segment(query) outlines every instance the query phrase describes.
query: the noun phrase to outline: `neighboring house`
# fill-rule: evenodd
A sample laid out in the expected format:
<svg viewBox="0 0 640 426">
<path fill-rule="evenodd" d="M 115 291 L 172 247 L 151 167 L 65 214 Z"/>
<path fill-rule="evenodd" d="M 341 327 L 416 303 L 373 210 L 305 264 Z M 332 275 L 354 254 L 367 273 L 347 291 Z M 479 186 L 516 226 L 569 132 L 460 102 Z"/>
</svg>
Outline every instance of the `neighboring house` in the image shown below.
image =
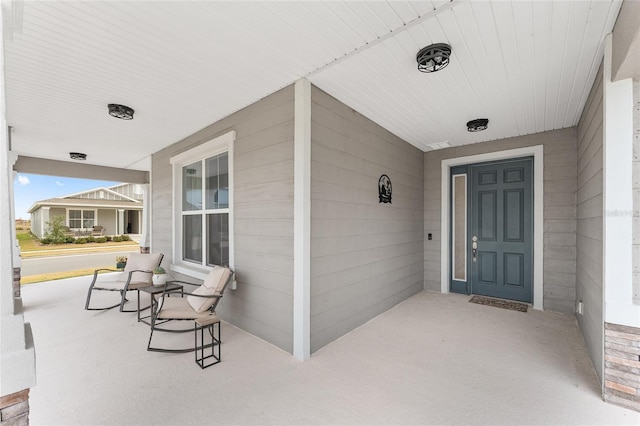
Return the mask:
<svg viewBox="0 0 640 426">
<path fill-rule="evenodd" d="M 140 234 L 142 224 L 142 192 L 139 185 L 124 183 L 107 188 L 101 187 L 61 197 L 37 201 L 33 205 L 29 210 L 31 217 L 31 232 L 41 239 L 49 228 L 47 224 L 53 217 L 60 216 L 65 217 L 65 225 L 69 227 L 71 231 L 80 231 L 91 230 L 95 226 L 103 226 L 103 235 Z"/>
</svg>

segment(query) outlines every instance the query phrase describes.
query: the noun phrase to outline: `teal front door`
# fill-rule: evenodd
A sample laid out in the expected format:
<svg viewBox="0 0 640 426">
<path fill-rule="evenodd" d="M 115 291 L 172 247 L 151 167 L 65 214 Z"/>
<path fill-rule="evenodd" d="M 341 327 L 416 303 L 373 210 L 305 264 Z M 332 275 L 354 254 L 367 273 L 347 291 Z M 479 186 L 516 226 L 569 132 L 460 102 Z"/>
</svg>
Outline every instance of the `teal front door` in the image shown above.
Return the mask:
<svg viewBox="0 0 640 426">
<path fill-rule="evenodd" d="M 533 298 L 532 290 L 533 240 L 533 222 L 532 159 L 516 160 L 470 166 L 470 191 L 468 247 L 470 251 L 470 293 L 531 303 Z"/>
</svg>

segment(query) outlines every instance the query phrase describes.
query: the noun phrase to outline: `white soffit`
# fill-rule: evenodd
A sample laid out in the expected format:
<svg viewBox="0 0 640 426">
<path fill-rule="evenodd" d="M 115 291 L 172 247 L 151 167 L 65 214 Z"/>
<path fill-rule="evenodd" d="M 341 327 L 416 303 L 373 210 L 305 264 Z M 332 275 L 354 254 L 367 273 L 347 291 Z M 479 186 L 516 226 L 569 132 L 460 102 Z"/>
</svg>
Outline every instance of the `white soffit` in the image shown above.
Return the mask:
<svg viewBox="0 0 640 426">
<path fill-rule="evenodd" d="M 87 164 L 149 170 L 149 155 L 306 76 L 322 89 L 420 149 L 446 139 L 452 146 L 537 132 L 576 125 L 602 57 L 603 36 L 612 30 L 621 1 L 503 2 L 438 1 L 308 2 L 90 2 L 24 1 L 20 20 L 5 37 L 7 123 L 14 128 L 11 148 L 20 155 L 68 161 L 70 151 L 87 152 Z M 450 65 L 436 74 L 418 73 L 414 56 L 421 47 L 438 42 L 450 43 L 453 51 Z M 134 119 L 126 122 L 107 115 L 107 103 L 121 103 L 135 109 Z M 488 131 L 467 134 L 464 123 L 475 118 L 490 118 Z"/>
<path fill-rule="evenodd" d="M 466 1 L 458 4 L 350 58 L 309 77 L 313 83 L 400 137 L 424 150 L 434 143 L 444 140 L 455 146 L 576 126 L 603 56 L 603 38 L 613 27 L 621 2 L 593 1 L 515 1 Z M 435 73 L 427 74 L 416 71 L 415 55 L 424 46 L 442 41 L 452 46 L 451 61 L 447 68 Z M 472 134 L 466 131 L 466 122 L 476 118 L 489 118 L 489 130 Z"/>
</svg>

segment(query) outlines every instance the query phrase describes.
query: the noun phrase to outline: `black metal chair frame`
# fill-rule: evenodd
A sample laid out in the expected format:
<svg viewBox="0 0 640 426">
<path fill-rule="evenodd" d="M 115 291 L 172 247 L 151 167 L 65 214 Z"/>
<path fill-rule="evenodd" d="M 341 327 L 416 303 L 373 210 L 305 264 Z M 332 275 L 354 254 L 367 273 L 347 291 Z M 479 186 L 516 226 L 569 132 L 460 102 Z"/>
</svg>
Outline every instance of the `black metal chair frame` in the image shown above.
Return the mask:
<svg viewBox="0 0 640 426">
<path fill-rule="evenodd" d="M 85 304 L 85 310 L 108 310 L 119 306 L 119 312 L 138 312 L 149 308 L 151 306 L 147 306 L 140 309 L 129 310 L 125 310 L 124 305 L 129 300 L 125 298 L 128 291 L 138 291 L 138 299 L 139 297 L 139 287 L 129 289 L 130 283 L 134 273 L 138 272 L 153 275 L 153 270 L 134 270 L 128 271 L 128 276 L 123 288 L 124 289 L 113 289 L 100 287 L 97 279 L 101 271 L 122 272 L 122 271 L 106 268 L 103 268 L 94 270 L 93 278 L 87 293 L 87 298 Z M 96 308 L 89 308 L 90 301 L 93 290 L 108 291 L 118 291 L 121 295 L 121 301 L 118 303 L 111 306 Z M 161 253 L 158 265 L 162 262 L 164 255 Z"/>
<path fill-rule="evenodd" d="M 202 326 L 198 325 L 195 318 L 157 318 L 161 308 L 151 313 L 151 329 L 147 349 L 149 351 L 169 353 L 184 353 L 201 350 L 214 346 L 220 346 L 221 342 L 220 337 L 220 326 L 219 322 Z M 183 333 L 188 332 L 203 333 L 207 329 L 212 338 L 212 343 L 203 343 L 199 345 L 196 336 L 196 344 L 188 348 L 172 349 L 160 348 L 151 346 L 154 331 L 174 333 Z M 232 270 L 230 274 L 219 294 L 211 295 L 201 295 L 190 292 L 183 291 L 182 297 L 190 296 L 215 299 L 211 307 L 206 311 L 215 314 L 215 310 L 226 288 L 234 278 L 234 273 Z M 194 321 L 194 327 L 174 329 L 162 328 L 157 326 L 171 321 Z M 169 298 L 172 292 L 165 289 L 155 305 L 157 307 L 162 307 L 165 296 Z M 175 283 L 197 287 L 201 285 L 189 282 L 177 280 L 173 280 L 166 283 Z M 213 332 L 216 327 L 213 326 L 217 324 L 217 333 Z M 221 358 L 219 350 L 217 358 Z M 174 296 L 177 293 L 173 292 Z"/>
</svg>

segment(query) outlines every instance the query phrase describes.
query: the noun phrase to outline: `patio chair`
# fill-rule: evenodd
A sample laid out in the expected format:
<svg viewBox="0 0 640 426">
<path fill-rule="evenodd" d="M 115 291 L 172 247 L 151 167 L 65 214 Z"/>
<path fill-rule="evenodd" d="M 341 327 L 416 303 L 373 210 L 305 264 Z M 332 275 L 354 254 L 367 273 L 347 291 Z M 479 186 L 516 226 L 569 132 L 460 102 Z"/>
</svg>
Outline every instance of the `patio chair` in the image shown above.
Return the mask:
<svg viewBox="0 0 640 426">
<path fill-rule="evenodd" d="M 128 257 L 127 263 L 123 272 L 115 277 L 112 275 L 107 276 L 101 275 L 102 279 L 98 279 L 100 271 L 109 271 L 116 272 L 119 270 L 101 268 L 94 271 L 93 279 L 88 290 L 85 306 L 85 310 L 105 310 L 120 306 L 120 312 L 138 312 L 138 309 L 134 310 L 124 310 L 124 304 L 128 301 L 125 294 L 130 291 L 135 291 L 141 288 L 151 286 L 154 268 L 160 265 L 164 255 L 160 253 L 154 254 L 149 254 L 131 253 Z M 119 303 L 109 306 L 96 308 L 90 306 L 90 302 L 93 291 L 116 291 L 120 293 L 121 297 Z"/>
<path fill-rule="evenodd" d="M 104 227 L 99 225 L 95 225 L 97 226 L 94 226 L 91 234 L 93 236 L 103 236 L 104 232 Z"/>
<path fill-rule="evenodd" d="M 202 369 L 220 362 L 220 320 L 216 315 L 215 310 L 228 284 L 233 281 L 234 273 L 227 267 L 216 266 L 209 273 L 201 285 L 183 281 L 172 281 L 168 282 L 197 287 L 193 292 L 184 291 L 181 297 L 176 297 L 177 293 L 165 290 L 152 308 L 151 319 L 151 327 L 147 351 L 177 353 L 196 351 L 196 361 Z M 173 349 L 156 347 L 152 346 L 152 340 L 155 331 L 178 333 L 192 331 L 196 333 L 195 345 L 185 348 Z M 178 321 L 193 321 L 193 328 L 183 328 L 173 329 L 159 326 L 173 320 Z M 211 347 L 211 355 L 204 357 L 204 350 Z M 206 363 L 209 358 L 213 358 L 213 362 Z M 200 333 L 200 341 L 198 341 L 198 333 Z M 210 336 L 210 342 L 205 342 Z"/>
</svg>

